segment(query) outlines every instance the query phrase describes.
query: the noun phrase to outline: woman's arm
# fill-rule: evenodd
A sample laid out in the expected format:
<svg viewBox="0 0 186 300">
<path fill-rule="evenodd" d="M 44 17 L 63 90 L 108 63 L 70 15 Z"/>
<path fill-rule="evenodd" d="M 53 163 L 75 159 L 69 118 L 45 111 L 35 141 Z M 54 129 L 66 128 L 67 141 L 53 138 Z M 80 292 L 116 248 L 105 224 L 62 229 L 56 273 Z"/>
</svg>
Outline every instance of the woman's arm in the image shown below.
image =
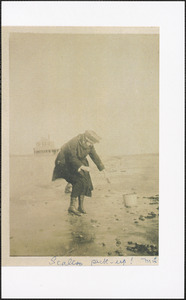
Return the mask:
<svg viewBox="0 0 186 300">
<path fill-rule="evenodd" d="M 92 160 L 96 165 L 99 170 L 101 171 L 105 169 L 105 167 L 102 162 L 95 150 L 94 146 L 93 146 L 89 154 L 89 155 Z"/>
</svg>

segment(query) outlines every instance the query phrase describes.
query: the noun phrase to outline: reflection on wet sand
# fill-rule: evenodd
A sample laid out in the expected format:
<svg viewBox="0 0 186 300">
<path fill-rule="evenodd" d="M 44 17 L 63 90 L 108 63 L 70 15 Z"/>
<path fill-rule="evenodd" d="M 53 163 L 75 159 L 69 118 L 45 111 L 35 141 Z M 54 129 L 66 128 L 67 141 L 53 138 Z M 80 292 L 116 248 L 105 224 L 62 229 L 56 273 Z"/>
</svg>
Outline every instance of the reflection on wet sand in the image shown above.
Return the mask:
<svg viewBox="0 0 186 300">
<path fill-rule="evenodd" d="M 83 216 L 84 217 L 69 216 L 69 222 L 71 225 L 71 239 L 69 247 L 73 251 L 70 253 L 75 252 L 78 257 L 84 250 L 82 249 L 87 248 L 91 245 L 86 245 L 92 243 L 93 243 L 95 239 L 95 231 L 88 220 Z"/>
<path fill-rule="evenodd" d="M 158 156 L 154 155 L 146 155 L 142 156 L 122 157 L 109 159 L 106 163 L 111 182 L 109 185 L 104 178 L 97 170 L 92 169 L 92 177 L 94 185 L 93 198 L 85 198 L 84 204 L 87 214 L 82 214 L 80 217 L 68 214 L 70 194 L 65 194 L 66 181 L 60 180 L 52 183 L 51 180 L 54 158 L 50 157 L 31 157 L 24 159 L 17 157 L 11 157 L 10 180 L 10 254 L 13 256 L 125 256 L 158 255 L 159 215 L 158 172 Z M 134 206 L 128 207 L 124 201 L 123 194 L 136 194 Z"/>
</svg>

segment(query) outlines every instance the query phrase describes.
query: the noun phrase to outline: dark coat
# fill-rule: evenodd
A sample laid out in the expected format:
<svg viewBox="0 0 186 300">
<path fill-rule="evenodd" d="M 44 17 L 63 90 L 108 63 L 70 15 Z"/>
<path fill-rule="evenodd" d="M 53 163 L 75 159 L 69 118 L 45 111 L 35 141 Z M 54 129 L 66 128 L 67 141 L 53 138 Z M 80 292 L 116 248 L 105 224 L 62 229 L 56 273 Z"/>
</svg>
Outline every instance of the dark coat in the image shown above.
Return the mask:
<svg viewBox="0 0 186 300">
<path fill-rule="evenodd" d="M 94 146 L 87 146 L 84 141 L 85 139 L 84 134 L 80 134 L 72 139 L 68 142 L 62 146 L 60 152 L 59 152 L 55 161 L 55 166 L 52 179 L 53 181 L 59 178 L 64 178 L 68 182 L 72 184 L 72 196 L 75 197 L 82 195 L 91 196 L 91 192 L 93 189 L 91 178 L 89 172 L 83 171 L 78 172 L 78 170 L 82 165 L 89 166 L 88 160 L 86 158 L 88 154 L 92 160 L 100 171 L 104 170 L 104 166 L 96 152 Z"/>
</svg>

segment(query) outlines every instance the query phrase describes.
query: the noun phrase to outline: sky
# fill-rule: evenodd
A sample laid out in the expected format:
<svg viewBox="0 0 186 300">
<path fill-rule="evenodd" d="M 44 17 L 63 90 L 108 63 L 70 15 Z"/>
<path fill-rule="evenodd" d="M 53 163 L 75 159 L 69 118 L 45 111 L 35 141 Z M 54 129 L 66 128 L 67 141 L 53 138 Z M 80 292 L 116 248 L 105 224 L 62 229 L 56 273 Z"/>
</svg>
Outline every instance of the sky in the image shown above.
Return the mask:
<svg viewBox="0 0 186 300">
<path fill-rule="evenodd" d="M 10 111 L 10 154 L 31 154 L 36 143 L 43 137 L 49 137 L 54 142 L 57 149 L 74 136 L 88 129 L 96 131 L 98 135 L 102 137 L 102 141 L 96 147 L 102 155 L 121 155 L 151 153 L 158 153 L 159 147 L 159 34 L 77 34 L 16 33 L 11 33 L 9 40 L 9 79 Z"/>
</svg>

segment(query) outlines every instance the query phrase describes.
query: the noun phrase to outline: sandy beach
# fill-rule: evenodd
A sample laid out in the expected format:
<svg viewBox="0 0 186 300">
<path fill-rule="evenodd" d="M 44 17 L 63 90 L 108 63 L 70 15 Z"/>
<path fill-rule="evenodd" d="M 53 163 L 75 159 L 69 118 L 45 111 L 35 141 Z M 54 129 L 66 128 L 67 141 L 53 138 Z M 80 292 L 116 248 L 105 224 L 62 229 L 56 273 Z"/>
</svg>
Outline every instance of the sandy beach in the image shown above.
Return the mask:
<svg viewBox="0 0 186 300">
<path fill-rule="evenodd" d="M 85 198 L 85 207 L 87 214 L 80 217 L 68 214 L 70 194 L 65 194 L 66 181 L 62 179 L 51 182 L 55 156 L 40 156 L 34 155 L 10 157 L 10 256 L 17 256 L 137 256 L 158 255 L 159 203 L 159 171 L 158 164 L 159 158 L 158 154 L 119 156 L 103 158 L 110 180 L 110 184 L 106 181 L 102 173 L 98 171 L 95 165 L 90 160 L 91 174 L 94 187 L 92 198 Z M 123 196 L 127 193 L 137 193 L 137 206 L 128 208 L 124 205 Z"/>
</svg>

